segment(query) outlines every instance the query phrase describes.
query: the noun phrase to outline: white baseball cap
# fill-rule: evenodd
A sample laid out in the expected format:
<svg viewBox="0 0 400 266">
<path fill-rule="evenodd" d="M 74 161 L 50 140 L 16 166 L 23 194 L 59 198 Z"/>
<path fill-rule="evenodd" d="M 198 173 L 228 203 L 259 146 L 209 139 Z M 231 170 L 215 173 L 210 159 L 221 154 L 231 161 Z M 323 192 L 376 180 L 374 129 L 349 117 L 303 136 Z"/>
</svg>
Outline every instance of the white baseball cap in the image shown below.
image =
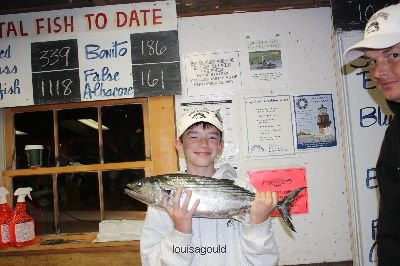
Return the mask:
<svg viewBox="0 0 400 266">
<path fill-rule="evenodd" d="M 363 55 L 364 48 L 377 49 L 381 49 L 388 48 L 395 45 L 400 42 L 400 4 L 396 4 L 384 8 L 376 12 L 369 20 L 366 25 L 364 33 L 364 39 L 349 48 L 345 51 L 344 56 L 350 60 L 353 60 Z"/>
<path fill-rule="evenodd" d="M 219 130 L 223 133 L 223 128 L 221 116 L 216 112 L 211 111 L 206 109 L 203 109 L 199 110 L 191 111 L 185 114 L 180 120 L 180 122 L 177 128 L 177 134 L 178 138 L 182 136 L 185 131 L 191 126 L 199 122 L 204 122 L 209 123 L 213 125 Z"/>
</svg>

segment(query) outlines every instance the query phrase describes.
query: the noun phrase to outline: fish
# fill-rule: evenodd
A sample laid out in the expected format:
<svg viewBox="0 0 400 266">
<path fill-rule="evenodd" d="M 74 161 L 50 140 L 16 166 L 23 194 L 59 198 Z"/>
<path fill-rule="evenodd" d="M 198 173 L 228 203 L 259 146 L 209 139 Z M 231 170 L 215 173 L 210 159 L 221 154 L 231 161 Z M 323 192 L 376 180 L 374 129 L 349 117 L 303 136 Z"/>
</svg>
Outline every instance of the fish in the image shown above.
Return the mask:
<svg viewBox="0 0 400 266">
<path fill-rule="evenodd" d="M 146 177 L 125 185 L 124 192 L 129 196 L 148 205 L 162 209 L 164 195 L 168 195 L 168 205 L 172 206 L 176 189 L 182 187 L 182 192 L 180 200 L 181 204 L 184 201 L 186 194 L 185 190 L 190 189 L 192 194 L 189 204 L 189 209 L 193 205 L 196 199 L 200 199 L 200 203 L 192 217 L 223 219 L 234 219 L 243 221 L 246 214 L 249 214 L 251 206 L 254 200 L 255 193 L 235 184 L 235 179 L 216 179 L 211 177 L 207 177 L 180 173 L 169 174 Z M 296 232 L 290 212 L 292 204 L 298 195 L 305 187 L 300 187 L 285 195 L 283 199 L 279 200 L 276 207 L 281 215 L 281 217 L 287 226 L 294 232 Z"/>
</svg>

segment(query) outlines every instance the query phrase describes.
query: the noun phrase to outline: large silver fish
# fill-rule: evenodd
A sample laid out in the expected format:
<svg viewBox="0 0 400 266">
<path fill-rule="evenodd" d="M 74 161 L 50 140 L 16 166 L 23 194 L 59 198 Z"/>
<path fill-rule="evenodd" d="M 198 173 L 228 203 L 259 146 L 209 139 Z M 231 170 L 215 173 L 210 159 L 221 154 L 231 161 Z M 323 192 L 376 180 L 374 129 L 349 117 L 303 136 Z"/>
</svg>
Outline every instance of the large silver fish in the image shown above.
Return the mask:
<svg viewBox="0 0 400 266">
<path fill-rule="evenodd" d="M 177 173 L 179 174 L 171 174 L 161 175 L 144 178 L 132 183 L 127 184 L 125 188 L 125 193 L 135 199 L 152 206 L 162 208 L 163 197 L 167 192 L 168 198 L 168 205 L 172 206 L 174 194 L 177 188 L 182 187 L 183 189 L 180 201 L 182 203 L 185 197 L 185 189 L 192 189 L 192 195 L 189 204 L 189 208 L 193 205 L 196 199 L 200 199 L 200 203 L 194 214 L 194 217 L 233 219 L 242 220 L 245 214 L 249 213 L 255 194 L 241 187 L 234 184 L 234 179 L 220 179 Z M 288 193 L 283 199 L 278 202 L 277 207 L 283 220 L 292 231 L 296 232 L 291 220 L 290 209 L 293 202 L 297 196 L 305 187 L 301 187 Z"/>
</svg>

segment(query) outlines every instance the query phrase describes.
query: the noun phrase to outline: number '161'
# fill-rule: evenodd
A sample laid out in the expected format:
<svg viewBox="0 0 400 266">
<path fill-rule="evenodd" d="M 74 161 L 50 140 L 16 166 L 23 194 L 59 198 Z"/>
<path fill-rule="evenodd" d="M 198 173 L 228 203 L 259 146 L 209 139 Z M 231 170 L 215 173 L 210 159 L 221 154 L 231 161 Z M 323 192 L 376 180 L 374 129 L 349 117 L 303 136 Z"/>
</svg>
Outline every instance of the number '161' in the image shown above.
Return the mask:
<svg viewBox="0 0 400 266">
<path fill-rule="evenodd" d="M 155 78 L 151 78 L 151 70 L 149 69 L 145 75 L 144 71 L 141 71 L 141 80 L 142 86 L 146 86 L 146 85 L 150 87 L 155 87 L 160 81 L 161 83 L 161 87 L 164 91 L 165 88 L 164 83 L 164 77 L 163 70 L 161 70 L 161 79 Z"/>
</svg>

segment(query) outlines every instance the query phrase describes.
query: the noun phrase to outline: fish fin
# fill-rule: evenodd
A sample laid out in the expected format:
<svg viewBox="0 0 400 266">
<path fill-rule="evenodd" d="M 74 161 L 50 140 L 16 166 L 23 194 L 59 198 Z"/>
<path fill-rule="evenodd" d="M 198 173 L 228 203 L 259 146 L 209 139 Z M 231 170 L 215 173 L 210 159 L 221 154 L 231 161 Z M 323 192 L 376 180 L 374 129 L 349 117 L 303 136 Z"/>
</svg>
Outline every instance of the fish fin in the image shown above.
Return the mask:
<svg viewBox="0 0 400 266">
<path fill-rule="evenodd" d="M 219 179 L 229 179 L 236 178 L 237 176 L 236 170 L 228 163 L 225 163 L 218 168 L 212 177 L 212 178 Z"/>
<path fill-rule="evenodd" d="M 231 219 L 234 219 L 240 222 L 244 223 L 246 220 L 246 214 L 239 214 L 231 217 L 233 218 Z"/>
<path fill-rule="evenodd" d="M 298 195 L 302 190 L 306 188 L 307 187 L 301 187 L 299 188 L 294 190 L 288 193 L 283 199 L 278 202 L 277 207 L 277 208 L 280 213 L 283 220 L 287 225 L 293 232 L 297 232 L 296 231 L 291 221 L 292 219 L 290 212 L 290 211 L 292 204 Z"/>
</svg>

